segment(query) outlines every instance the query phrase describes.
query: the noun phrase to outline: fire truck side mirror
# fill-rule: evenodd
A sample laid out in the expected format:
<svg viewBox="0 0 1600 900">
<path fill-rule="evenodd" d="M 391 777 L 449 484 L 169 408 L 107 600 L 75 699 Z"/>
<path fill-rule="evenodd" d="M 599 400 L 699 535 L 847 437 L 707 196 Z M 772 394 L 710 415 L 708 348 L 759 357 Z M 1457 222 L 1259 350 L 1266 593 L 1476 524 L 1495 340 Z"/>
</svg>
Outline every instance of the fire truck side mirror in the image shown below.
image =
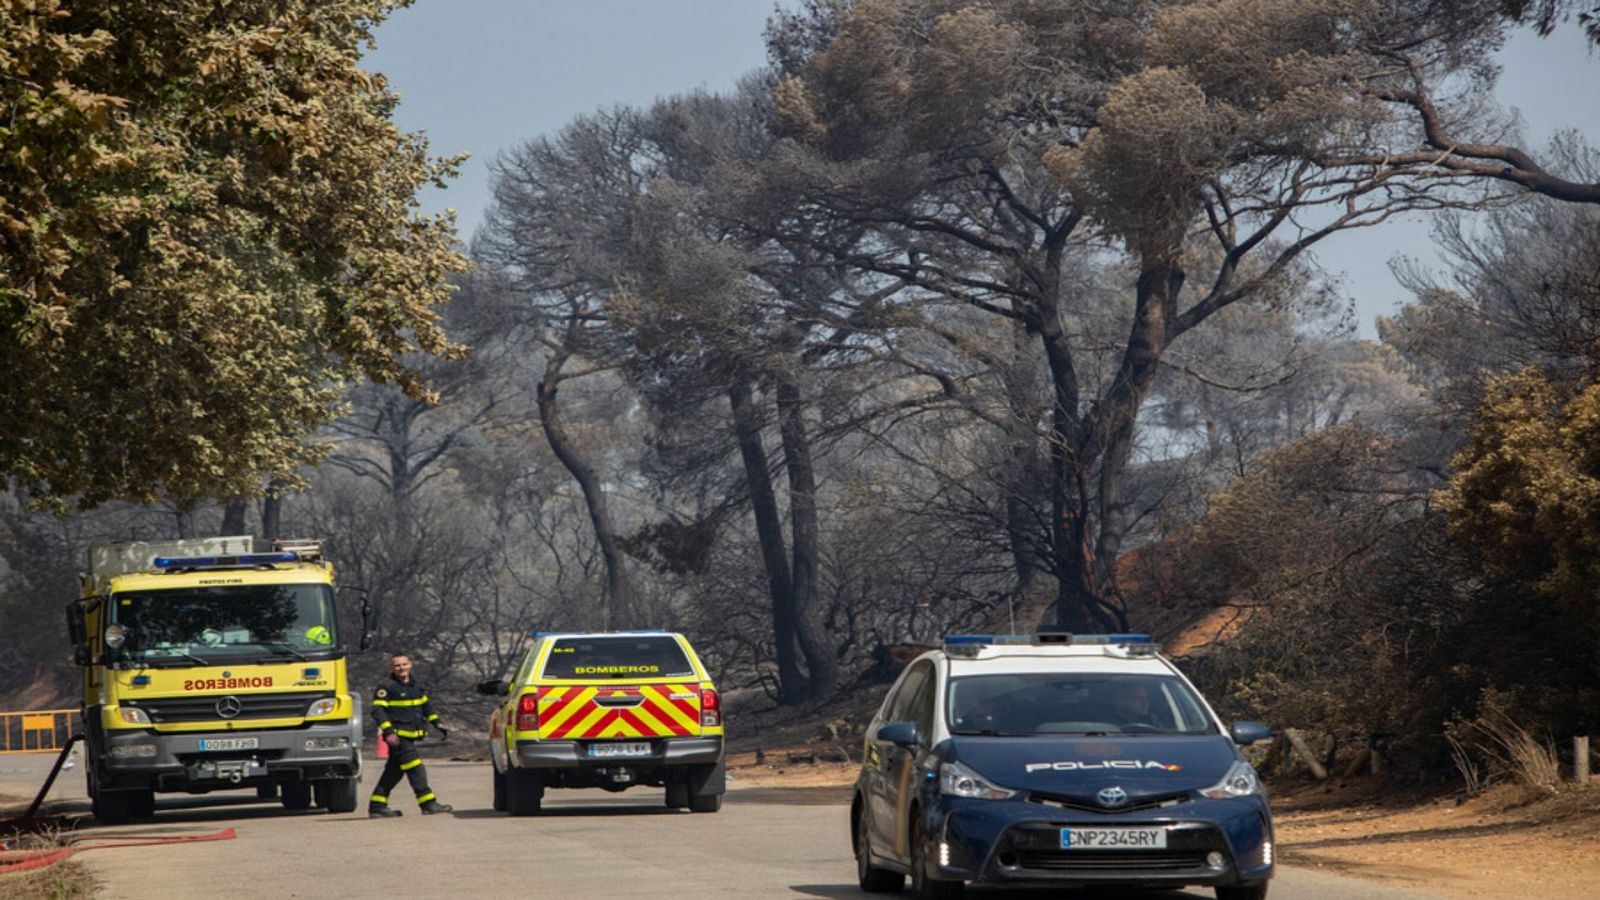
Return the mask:
<svg viewBox="0 0 1600 900">
<path fill-rule="evenodd" d="M 66 620 L 69 642 L 74 648 L 74 657 L 77 665 L 87 665 L 89 661 L 87 642 L 87 632 L 85 612 L 81 603 L 73 602 L 66 606 Z"/>
<path fill-rule="evenodd" d="M 368 599 L 363 595 L 360 609 L 362 624 L 362 633 L 359 643 L 359 650 L 366 651 L 370 649 L 373 643 L 372 628 L 372 610 Z"/>
</svg>

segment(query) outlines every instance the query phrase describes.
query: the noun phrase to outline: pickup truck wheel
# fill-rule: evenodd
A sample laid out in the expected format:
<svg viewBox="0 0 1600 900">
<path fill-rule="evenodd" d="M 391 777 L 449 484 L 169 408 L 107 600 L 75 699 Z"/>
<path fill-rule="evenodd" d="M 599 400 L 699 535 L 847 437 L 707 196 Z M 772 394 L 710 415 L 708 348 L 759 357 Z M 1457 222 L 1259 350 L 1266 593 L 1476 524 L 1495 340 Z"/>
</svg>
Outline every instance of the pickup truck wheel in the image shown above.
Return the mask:
<svg viewBox="0 0 1600 900">
<path fill-rule="evenodd" d="M 313 789 L 317 805 L 332 813 L 348 813 L 354 811 L 358 804 L 359 783 L 357 778 L 341 778 L 314 782 Z"/>
<path fill-rule="evenodd" d="M 508 810 L 512 816 L 528 816 L 538 814 L 540 810 L 544 788 L 542 776 L 536 771 L 513 769 L 506 774 L 507 800 Z"/>
<path fill-rule="evenodd" d="M 310 782 L 286 782 L 281 785 L 281 804 L 287 810 L 303 810 L 311 807 L 312 797 L 312 790 Z"/>
<path fill-rule="evenodd" d="M 691 794 L 688 799 L 688 805 L 691 812 L 702 813 L 713 813 L 719 811 L 722 804 L 723 794 L 718 793 L 714 794 Z"/>
<path fill-rule="evenodd" d="M 688 784 L 682 781 L 668 781 L 665 787 L 665 804 L 668 809 L 680 809 L 688 807 L 690 802 L 690 796 Z"/>
<path fill-rule="evenodd" d="M 504 812 L 508 810 L 506 775 L 491 766 L 492 774 L 492 806 L 495 811 Z"/>
</svg>

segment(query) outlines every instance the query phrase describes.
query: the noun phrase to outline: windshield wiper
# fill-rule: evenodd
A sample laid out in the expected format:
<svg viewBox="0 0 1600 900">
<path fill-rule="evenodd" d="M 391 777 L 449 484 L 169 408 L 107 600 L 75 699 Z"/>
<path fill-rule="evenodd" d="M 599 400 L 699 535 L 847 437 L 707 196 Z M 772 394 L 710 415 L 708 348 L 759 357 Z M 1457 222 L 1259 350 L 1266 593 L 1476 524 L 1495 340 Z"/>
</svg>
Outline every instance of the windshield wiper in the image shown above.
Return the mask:
<svg viewBox="0 0 1600 900">
<path fill-rule="evenodd" d="M 179 658 L 188 660 L 203 666 L 214 665 L 209 661 L 201 658 L 186 651 L 174 649 L 165 649 L 153 652 L 162 652 L 163 656 L 153 657 L 146 657 L 136 661 L 144 666 L 161 667 L 162 663 L 174 661 Z"/>
<path fill-rule="evenodd" d="M 303 661 L 310 661 L 309 657 L 297 651 L 287 642 L 265 642 L 262 644 L 278 655 L 282 655 L 286 654 L 291 655 Z"/>
</svg>

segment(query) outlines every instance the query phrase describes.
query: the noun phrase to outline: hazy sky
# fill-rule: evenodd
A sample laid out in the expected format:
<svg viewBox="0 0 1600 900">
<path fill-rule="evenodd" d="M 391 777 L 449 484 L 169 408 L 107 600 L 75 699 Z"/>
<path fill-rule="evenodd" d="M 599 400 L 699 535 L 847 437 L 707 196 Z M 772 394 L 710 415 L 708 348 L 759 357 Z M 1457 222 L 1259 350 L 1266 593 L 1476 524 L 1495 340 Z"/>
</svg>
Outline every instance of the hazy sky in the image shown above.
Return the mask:
<svg viewBox="0 0 1600 900">
<path fill-rule="evenodd" d="M 437 154 L 473 154 L 451 188 L 424 196 L 425 209 L 455 208 L 464 240 L 478 227 L 489 199 L 489 164 L 498 152 L 533 137 L 552 132 L 576 115 L 602 107 L 646 104 L 658 97 L 697 88 L 720 91 L 765 62 L 762 29 L 773 8 L 772 0 L 420 0 L 379 28 L 377 50 L 367 57 L 367 67 L 385 73 L 402 99 L 396 118 L 404 129 L 426 131 Z M 1600 145 L 1600 63 L 1574 27 L 1545 39 L 1519 34 L 1502 54 L 1501 102 L 1521 111 L 1531 147 L 1540 148 L 1557 129 L 1576 128 Z M 1342 276 L 1344 291 L 1355 298 L 1362 331 L 1371 336 L 1375 316 L 1392 312 L 1406 298 L 1388 269 L 1397 254 L 1433 260 L 1427 224 L 1419 217 L 1329 238 L 1316 256 L 1326 269 Z"/>
</svg>

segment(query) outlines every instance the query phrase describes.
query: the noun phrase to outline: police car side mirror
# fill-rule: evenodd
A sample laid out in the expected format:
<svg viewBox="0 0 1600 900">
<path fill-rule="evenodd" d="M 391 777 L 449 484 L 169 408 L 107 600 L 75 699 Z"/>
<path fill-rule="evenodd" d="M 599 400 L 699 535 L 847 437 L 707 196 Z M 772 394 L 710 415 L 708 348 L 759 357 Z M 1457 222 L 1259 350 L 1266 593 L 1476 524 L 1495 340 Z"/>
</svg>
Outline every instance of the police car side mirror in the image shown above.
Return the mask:
<svg viewBox="0 0 1600 900">
<path fill-rule="evenodd" d="M 1271 732 L 1268 726 L 1257 722 L 1247 721 L 1237 721 L 1231 724 L 1230 735 L 1235 744 L 1242 746 L 1248 746 L 1258 742 L 1271 740 Z"/>
<path fill-rule="evenodd" d="M 884 725 L 877 731 L 877 739 L 890 742 L 898 746 L 910 748 L 917 745 L 919 737 L 916 723 L 911 721 L 903 721 Z"/>
<path fill-rule="evenodd" d="M 480 682 L 476 688 L 477 692 L 482 695 L 498 697 L 507 695 L 509 692 L 509 686 L 503 679 L 492 679 Z"/>
</svg>

